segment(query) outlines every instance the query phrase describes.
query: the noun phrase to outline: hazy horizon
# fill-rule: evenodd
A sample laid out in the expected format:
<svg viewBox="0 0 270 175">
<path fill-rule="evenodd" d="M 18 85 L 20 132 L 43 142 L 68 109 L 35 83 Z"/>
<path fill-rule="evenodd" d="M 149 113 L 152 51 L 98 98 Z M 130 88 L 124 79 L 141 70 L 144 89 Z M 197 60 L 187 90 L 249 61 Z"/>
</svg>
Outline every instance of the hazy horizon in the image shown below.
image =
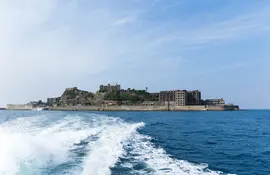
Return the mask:
<svg viewBox="0 0 270 175">
<path fill-rule="evenodd" d="M 24 103 L 35 100 L 44 100 L 48 97 L 60 96 L 65 88 L 75 86 L 81 89 L 96 92 L 100 84 L 119 83 L 124 88 L 147 89 L 151 92 L 174 89 L 199 89 L 202 93 L 202 98 L 224 98 L 227 103 L 239 104 L 241 108 L 264 109 L 270 108 L 270 96 L 268 92 L 270 88 L 270 32 L 270 2 L 266 0 L 257 1 L 249 0 L 244 1 L 229 0 L 225 1 L 207 0 L 203 1 L 189 0 L 132 0 L 128 1 L 120 0 L 111 1 L 107 0 L 96 1 L 92 0 L 70 0 L 66 1 L 58 0 L 26 0 L 22 1 L 12 0 L 1 0 L 0 5 L 0 79 L 2 83 L 0 91 L 0 107 L 12 103 Z"/>
</svg>

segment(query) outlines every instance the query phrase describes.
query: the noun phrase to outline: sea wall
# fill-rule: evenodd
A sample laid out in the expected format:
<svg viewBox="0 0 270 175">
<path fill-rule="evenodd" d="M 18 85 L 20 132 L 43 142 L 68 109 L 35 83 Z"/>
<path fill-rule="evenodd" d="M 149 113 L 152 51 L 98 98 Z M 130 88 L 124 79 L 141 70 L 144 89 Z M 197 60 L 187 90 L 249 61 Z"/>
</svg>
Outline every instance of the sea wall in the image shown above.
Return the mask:
<svg viewBox="0 0 270 175">
<path fill-rule="evenodd" d="M 207 109 L 206 107 L 202 105 L 197 105 L 199 106 L 172 106 L 168 107 L 170 108 L 170 111 L 206 111 Z"/>
<path fill-rule="evenodd" d="M 212 107 L 200 105 L 196 106 L 168 106 L 164 105 L 146 106 L 127 106 L 121 105 L 119 106 L 86 106 L 66 107 L 60 107 L 52 108 L 52 110 L 76 110 L 95 111 L 217 111 L 232 110 L 236 110 L 233 107 L 229 108 L 222 106 L 210 106 Z"/>
<path fill-rule="evenodd" d="M 32 106 L 24 104 L 9 104 L 6 106 L 6 110 L 31 110 L 32 108 Z"/>
<path fill-rule="evenodd" d="M 206 109 L 209 111 L 228 111 L 239 110 L 239 106 L 233 105 L 226 105 L 222 106 L 206 106 Z"/>
<path fill-rule="evenodd" d="M 80 110 L 97 111 L 168 111 L 168 108 L 165 106 L 125 106 L 122 105 L 118 106 L 85 106 L 67 107 L 60 107 L 52 108 L 52 110 Z"/>
<path fill-rule="evenodd" d="M 206 106 L 202 105 L 194 106 L 177 106 L 169 105 L 171 106 L 163 105 L 143 106 L 135 105 L 137 106 L 127 106 L 123 105 L 115 106 L 104 105 L 102 106 L 75 106 L 61 107 L 57 107 L 47 108 L 50 110 L 61 110 L 65 111 L 65 110 L 69 111 L 73 110 L 84 111 L 216 111 L 235 110 L 239 110 L 239 106 Z M 6 109 L 9 110 L 32 110 L 32 106 L 28 105 L 7 105 Z"/>
</svg>

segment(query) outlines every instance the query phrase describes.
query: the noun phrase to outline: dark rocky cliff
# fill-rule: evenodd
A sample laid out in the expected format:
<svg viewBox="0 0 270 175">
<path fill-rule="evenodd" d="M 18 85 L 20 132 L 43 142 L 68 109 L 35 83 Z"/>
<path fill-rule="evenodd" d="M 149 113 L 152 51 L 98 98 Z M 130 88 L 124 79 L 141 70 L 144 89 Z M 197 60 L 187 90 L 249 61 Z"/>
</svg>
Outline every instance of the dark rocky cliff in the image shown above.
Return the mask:
<svg viewBox="0 0 270 175">
<path fill-rule="evenodd" d="M 76 88 L 67 88 L 64 92 L 60 98 L 59 103 L 60 106 L 75 106 L 80 104 L 81 105 L 86 106 L 94 104 L 95 100 L 95 95 L 93 93 L 86 91 L 80 90 Z"/>
</svg>

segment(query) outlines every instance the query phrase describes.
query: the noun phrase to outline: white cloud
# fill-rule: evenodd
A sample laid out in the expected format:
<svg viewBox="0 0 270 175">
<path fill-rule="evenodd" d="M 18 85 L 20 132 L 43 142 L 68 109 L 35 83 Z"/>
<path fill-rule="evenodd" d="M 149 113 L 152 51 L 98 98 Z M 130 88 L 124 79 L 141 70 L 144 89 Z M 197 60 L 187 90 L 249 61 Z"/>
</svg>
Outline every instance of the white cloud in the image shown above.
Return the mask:
<svg viewBox="0 0 270 175">
<path fill-rule="evenodd" d="M 129 17 L 125 17 L 118 20 L 113 23 L 113 25 L 118 26 L 118 25 L 122 25 L 133 22 L 134 20 L 135 22 L 135 17 L 133 16 L 127 16 Z"/>
</svg>

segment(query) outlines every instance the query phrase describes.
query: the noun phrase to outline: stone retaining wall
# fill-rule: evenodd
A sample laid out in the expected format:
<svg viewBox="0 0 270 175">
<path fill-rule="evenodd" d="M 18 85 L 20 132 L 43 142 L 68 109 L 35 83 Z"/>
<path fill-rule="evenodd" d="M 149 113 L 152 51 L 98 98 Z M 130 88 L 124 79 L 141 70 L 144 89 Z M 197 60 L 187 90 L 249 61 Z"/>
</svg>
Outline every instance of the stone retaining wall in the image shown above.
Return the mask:
<svg viewBox="0 0 270 175">
<path fill-rule="evenodd" d="M 83 106 L 63 107 L 56 107 L 50 108 L 48 109 L 55 110 L 65 110 L 69 111 L 73 110 L 84 111 L 215 111 L 234 110 L 239 110 L 238 106 L 205 106 L 201 105 L 195 106 L 170 106 L 164 105 L 144 106 L 126 106 L 122 105 L 118 106 L 109 106 L 105 105 L 103 106 Z M 31 106 L 27 105 L 7 105 L 7 110 L 31 110 L 32 108 Z"/>
<path fill-rule="evenodd" d="M 164 105 L 154 106 L 126 106 L 120 105 L 122 106 L 90 106 L 72 107 L 59 107 L 51 109 L 53 110 L 77 110 L 96 111 L 203 111 L 212 110 L 210 109 L 209 109 L 204 106 L 168 106 Z M 214 110 L 224 110 L 224 108 L 222 107 L 215 107 Z"/>
</svg>

